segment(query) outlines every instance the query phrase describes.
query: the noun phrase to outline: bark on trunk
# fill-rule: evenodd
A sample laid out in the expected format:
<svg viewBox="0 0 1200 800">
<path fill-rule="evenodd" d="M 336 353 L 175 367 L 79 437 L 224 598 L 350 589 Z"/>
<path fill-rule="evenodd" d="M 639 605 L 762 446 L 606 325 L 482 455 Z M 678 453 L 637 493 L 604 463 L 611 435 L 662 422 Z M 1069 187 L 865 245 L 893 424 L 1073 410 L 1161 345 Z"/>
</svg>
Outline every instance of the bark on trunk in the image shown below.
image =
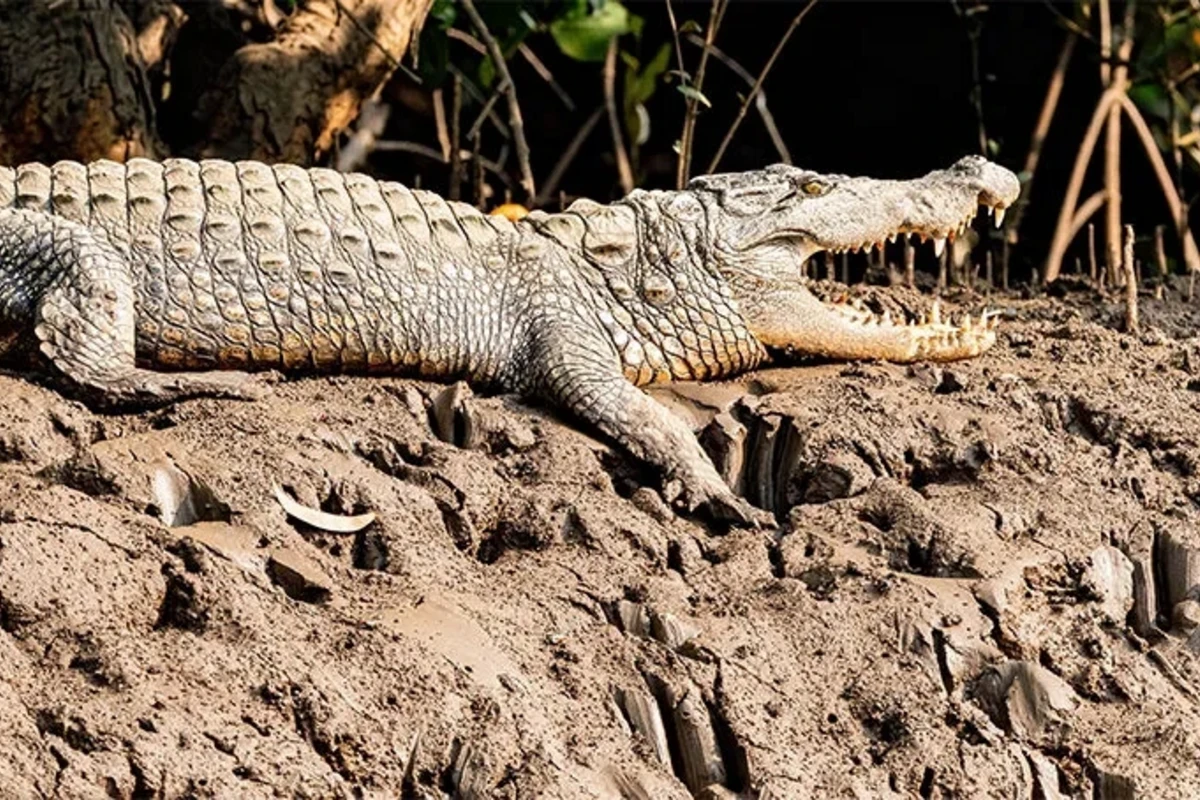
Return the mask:
<svg viewBox="0 0 1200 800">
<path fill-rule="evenodd" d="M 108 158 L 121 160 L 140 155 L 158 157 L 162 151 L 154 128 L 155 113 L 135 28 L 116 0 L 0 0 L 0 139 L 0 163 L 49 162 L 62 158 L 85 160 Z"/>
<path fill-rule="evenodd" d="M 241 158 L 308 164 L 330 152 L 338 134 L 355 119 L 361 106 L 391 74 L 425 17 L 433 0 L 307 0 L 287 19 L 273 42 L 239 48 L 200 103 L 200 115 L 209 133 L 199 154 L 208 157 Z"/>
</svg>

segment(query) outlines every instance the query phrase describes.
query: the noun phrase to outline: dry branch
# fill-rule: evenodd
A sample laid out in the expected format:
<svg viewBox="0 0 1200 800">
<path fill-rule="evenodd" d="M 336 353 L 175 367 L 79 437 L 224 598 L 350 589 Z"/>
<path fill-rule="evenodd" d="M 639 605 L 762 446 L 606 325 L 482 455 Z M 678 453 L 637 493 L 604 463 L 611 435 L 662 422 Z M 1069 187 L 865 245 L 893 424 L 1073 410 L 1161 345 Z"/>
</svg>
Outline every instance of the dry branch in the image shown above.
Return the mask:
<svg viewBox="0 0 1200 800">
<path fill-rule="evenodd" d="M 452 105 L 450 125 L 451 148 L 450 155 L 450 172 L 448 190 L 449 200 L 461 200 L 462 167 L 461 144 L 462 82 L 458 76 L 453 76 L 452 95 Z"/>
<path fill-rule="evenodd" d="M 771 140 L 783 164 L 792 164 L 790 153 L 779 131 L 768 104 L 765 90 L 760 88 L 754 103 L 756 110 L 759 114 Z M 742 65 L 714 44 L 709 49 L 713 57 L 719 60 L 751 87 L 755 86 L 755 77 L 748 72 Z M 694 34 L 689 33 L 686 39 L 692 44 L 704 48 L 704 40 Z"/>
<path fill-rule="evenodd" d="M 530 164 L 530 152 L 524 132 L 523 120 L 515 87 L 500 45 L 487 28 L 475 5 L 473 0 L 460 0 L 463 9 L 467 14 L 474 28 L 486 45 L 498 75 L 503 83 L 507 84 L 506 93 L 509 109 L 510 124 L 516 147 L 516 153 L 521 176 L 521 183 L 526 195 L 526 202 L 531 204 L 536 194 L 535 184 Z"/>
<path fill-rule="evenodd" d="M 695 78 L 691 85 L 696 95 L 689 96 L 687 101 L 677 167 L 676 189 L 684 188 L 689 177 L 694 141 L 694 133 L 699 103 L 704 81 L 709 53 L 709 48 L 713 43 L 727 7 L 729 0 L 712 0 L 709 19 L 705 34 L 705 46 L 701 53 L 700 59 Z"/>
<path fill-rule="evenodd" d="M 1095 231 L 1094 224 L 1088 222 L 1088 249 L 1089 277 L 1093 285 L 1097 283 L 1098 276 L 1095 241 Z"/>
<path fill-rule="evenodd" d="M 634 180 L 630 163 L 624 142 L 615 99 L 615 82 L 617 49 L 618 41 L 614 36 L 609 42 L 603 69 L 603 88 L 605 104 L 607 110 L 619 180 L 624 194 L 629 194 L 634 189 Z"/>
<path fill-rule="evenodd" d="M 1089 220 L 1104 204 L 1107 198 L 1107 192 L 1102 189 L 1093 194 L 1079 206 L 1072 219 L 1068 239 L 1072 241 L 1085 224 L 1089 224 Z"/>
<path fill-rule="evenodd" d="M 1156 264 L 1159 276 L 1159 281 L 1155 289 L 1155 300 L 1162 300 L 1169 271 L 1165 253 L 1164 236 L 1164 226 L 1158 224 L 1155 228 L 1155 256 Z"/>
<path fill-rule="evenodd" d="M 767 76 L 793 33 L 808 12 L 815 4 L 817 0 L 810 0 L 807 4 L 798 12 L 776 46 L 774 50 L 758 76 L 749 94 L 744 100 L 730 128 L 721 142 L 716 153 L 710 163 L 707 170 L 710 174 L 715 171 L 728 146 L 745 116 L 750 104 L 757 96 Z"/>
<path fill-rule="evenodd" d="M 1121 133 L 1119 107 L 1115 105 L 1110 108 L 1107 122 L 1104 166 L 1106 199 L 1106 231 L 1107 253 L 1111 276 L 1124 275 L 1120 261 L 1122 253 L 1120 150 Z M 1134 13 L 1137 0 L 1127 0 L 1120 44 L 1117 51 L 1116 64 L 1109 70 L 1102 69 L 1102 77 L 1107 73 L 1109 80 L 1106 86 L 1119 89 L 1123 95 L 1127 91 L 1128 61 L 1132 53 Z M 1107 19 L 1107 0 L 1099 0 L 1101 6 L 1102 31 Z"/>
<path fill-rule="evenodd" d="M 1124 240 L 1123 259 L 1125 278 L 1125 329 L 1127 333 L 1137 334 L 1139 330 L 1138 305 L 1138 281 L 1133 259 L 1134 231 L 1132 225 L 1124 225 Z"/>
</svg>

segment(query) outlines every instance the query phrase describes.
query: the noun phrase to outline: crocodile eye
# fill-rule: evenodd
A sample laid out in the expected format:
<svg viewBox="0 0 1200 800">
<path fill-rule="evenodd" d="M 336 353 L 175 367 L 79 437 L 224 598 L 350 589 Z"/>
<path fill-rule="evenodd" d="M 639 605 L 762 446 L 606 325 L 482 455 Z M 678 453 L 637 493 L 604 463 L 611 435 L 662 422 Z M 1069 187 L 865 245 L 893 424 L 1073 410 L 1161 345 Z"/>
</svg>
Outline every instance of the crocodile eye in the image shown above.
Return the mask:
<svg viewBox="0 0 1200 800">
<path fill-rule="evenodd" d="M 813 196 L 817 196 L 826 192 L 828 188 L 826 184 L 818 180 L 808 180 L 800 188 L 806 195 Z"/>
</svg>

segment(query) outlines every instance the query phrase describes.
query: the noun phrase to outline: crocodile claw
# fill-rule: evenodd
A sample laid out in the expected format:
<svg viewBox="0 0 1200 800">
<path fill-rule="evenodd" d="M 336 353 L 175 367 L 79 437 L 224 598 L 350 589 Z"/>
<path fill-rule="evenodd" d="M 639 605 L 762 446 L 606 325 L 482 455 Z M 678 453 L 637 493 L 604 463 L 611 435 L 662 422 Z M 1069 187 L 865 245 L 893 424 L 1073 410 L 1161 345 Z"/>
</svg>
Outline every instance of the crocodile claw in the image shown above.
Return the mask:
<svg viewBox="0 0 1200 800">
<path fill-rule="evenodd" d="M 778 522 L 772 513 L 756 507 L 748 501 L 734 493 L 720 478 L 715 476 L 707 480 L 696 476 L 681 482 L 675 479 L 665 490 L 668 497 L 674 496 L 674 505 L 689 513 L 699 511 L 711 521 L 736 527 L 758 529 L 772 529 L 778 527 Z"/>
</svg>

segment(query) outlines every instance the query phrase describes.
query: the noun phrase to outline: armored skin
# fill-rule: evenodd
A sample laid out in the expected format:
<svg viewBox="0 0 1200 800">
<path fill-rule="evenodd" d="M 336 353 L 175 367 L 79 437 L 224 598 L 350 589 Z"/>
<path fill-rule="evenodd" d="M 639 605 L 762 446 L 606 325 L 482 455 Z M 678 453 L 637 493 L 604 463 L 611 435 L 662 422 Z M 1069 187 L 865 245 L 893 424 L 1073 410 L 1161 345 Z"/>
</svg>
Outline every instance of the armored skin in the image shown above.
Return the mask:
<svg viewBox="0 0 1200 800">
<path fill-rule="evenodd" d="M 942 243 L 969 225 L 980 205 L 1001 214 L 1019 195 L 1016 175 L 980 157 L 968 157 L 947 168 L 907 182 L 820 174 L 788 166 L 697 178 L 683 191 L 637 191 L 609 206 L 581 200 L 559 214 L 534 213 L 517 222 L 360 174 L 261 163 L 187 160 L 36 164 L 0 169 L 0 347 L 9 361 L 39 364 L 92 404 L 153 404 L 200 396 L 256 398 L 264 385 L 249 372 L 407 374 L 436 379 L 466 379 L 481 388 L 517 392 L 574 414 L 681 487 L 681 505 L 739 523 L 766 523 L 770 517 L 730 492 L 687 426 L 637 388 L 653 382 L 721 378 L 754 368 L 782 349 L 841 359 L 952 360 L 979 355 L 995 342 L 994 321 L 985 315 L 950 325 L 938 319 L 906 324 L 848 306 L 820 303 L 804 286 L 802 264 L 816 252 L 863 249 L 909 233 Z"/>
</svg>

